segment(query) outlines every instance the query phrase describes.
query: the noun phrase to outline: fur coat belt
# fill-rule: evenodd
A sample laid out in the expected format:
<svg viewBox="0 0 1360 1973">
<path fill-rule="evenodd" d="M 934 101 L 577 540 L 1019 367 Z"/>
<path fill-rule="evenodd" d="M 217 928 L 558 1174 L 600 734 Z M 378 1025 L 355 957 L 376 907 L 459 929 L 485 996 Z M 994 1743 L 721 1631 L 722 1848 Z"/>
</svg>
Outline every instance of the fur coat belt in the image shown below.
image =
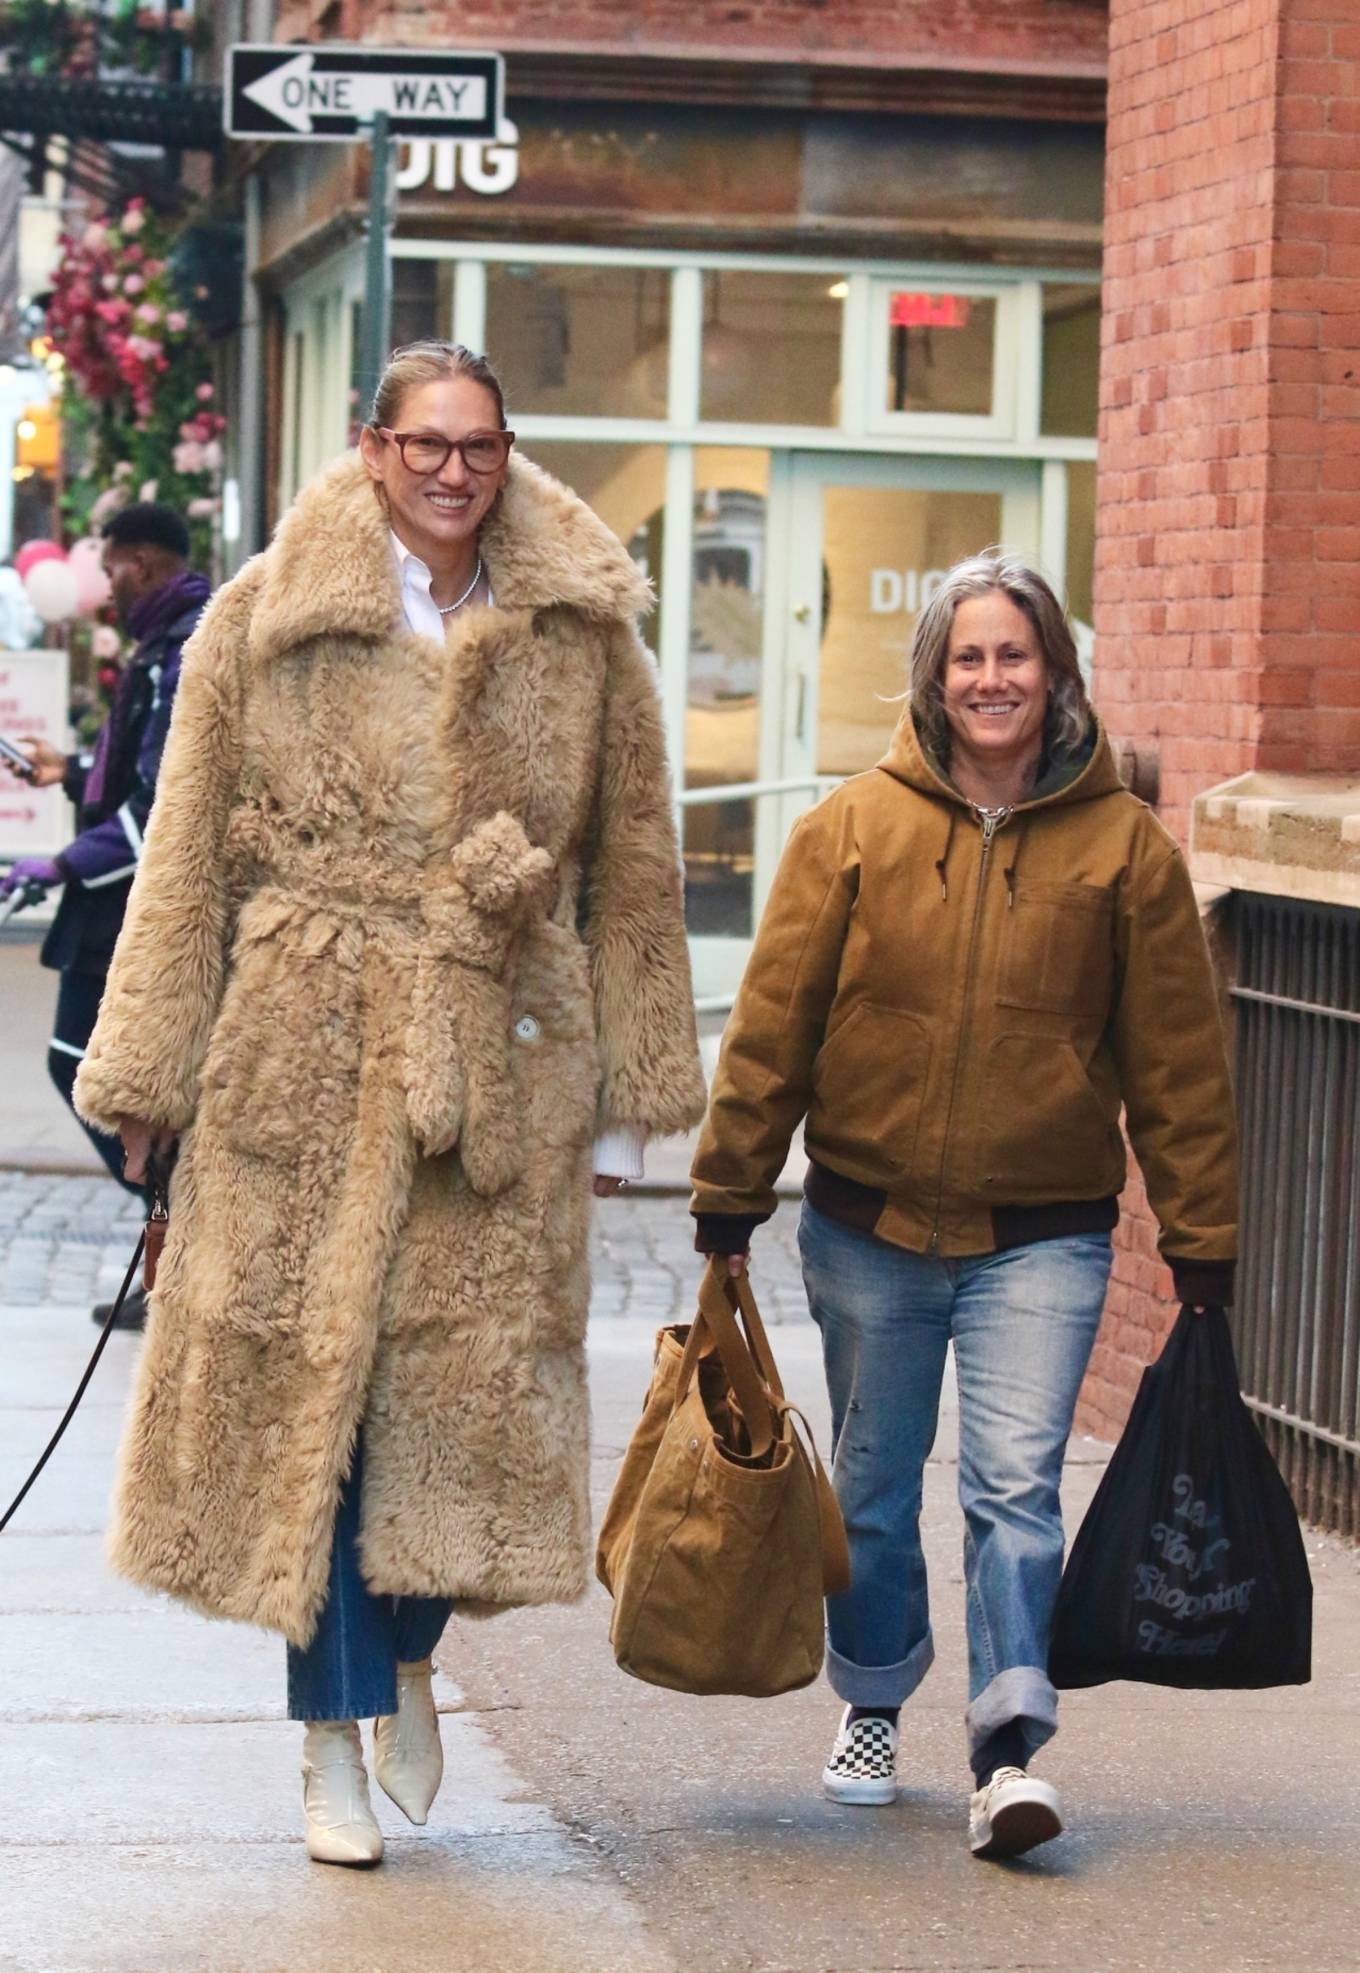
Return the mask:
<svg viewBox="0 0 1360 1973">
<path fill-rule="evenodd" d="M 299 952 L 314 960 L 334 946 L 342 964 L 354 966 L 365 929 L 382 919 L 386 937 L 408 953 L 413 974 L 402 1067 L 407 1115 L 418 1151 L 432 1158 L 457 1148 L 472 1190 L 489 1199 L 513 1184 L 523 1170 L 523 1138 L 516 1121 L 511 1069 L 513 948 L 525 928 L 551 903 L 555 870 L 552 855 L 530 843 L 519 820 L 502 811 L 470 831 L 447 856 L 432 860 L 420 876 L 404 882 L 390 876 L 378 887 L 356 872 L 349 881 L 329 884 L 312 874 L 275 872 L 244 908 L 238 937 L 243 946 L 290 932 Z"/>
</svg>

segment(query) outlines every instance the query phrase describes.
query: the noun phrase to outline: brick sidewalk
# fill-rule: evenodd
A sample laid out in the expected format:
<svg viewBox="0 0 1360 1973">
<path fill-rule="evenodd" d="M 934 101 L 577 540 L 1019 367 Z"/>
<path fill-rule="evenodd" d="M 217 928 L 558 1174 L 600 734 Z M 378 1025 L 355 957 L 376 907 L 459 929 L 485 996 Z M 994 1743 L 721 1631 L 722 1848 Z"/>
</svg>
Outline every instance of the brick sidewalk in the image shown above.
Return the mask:
<svg viewBox="0 0 1360 1973">
<path fill-rule="evenodd" d="M 139 1232 L 138 1204 L 106 1177 L 79 1177 L 0 1171 L 0 1302 L 28 1306 L 45 1303 L 88 1304 L 111 1297 L 120 1285 Z M 638 1317 L 654 1325 L 688 1318 L 702 1263 L 693 1250 L 693 1225 L 682 1197 L 639 1193 L 600 1203 L 595 1209 L 591 1240 L 594 1318 Z M 772 1325 L 807 1316 L 796 1251 L 797 1203 L 785 1200 L 770 1227 L 757 1234 L 754 1277 L 764 1316 Z"/>
</svg>

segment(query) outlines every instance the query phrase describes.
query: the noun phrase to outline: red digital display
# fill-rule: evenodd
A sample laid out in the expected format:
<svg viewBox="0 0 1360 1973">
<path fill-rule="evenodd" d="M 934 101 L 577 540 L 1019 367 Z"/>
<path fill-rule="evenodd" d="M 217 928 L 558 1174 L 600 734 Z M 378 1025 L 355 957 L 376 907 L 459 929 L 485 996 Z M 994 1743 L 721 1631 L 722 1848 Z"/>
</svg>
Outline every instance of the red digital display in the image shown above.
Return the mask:
<svg viewBox="0 0 1360 1973">
<path fill-rule="evenodd" d="M 965 327 L 969 319 L 970 303 L 968 298 L 951 294 L 899 292 L 890 296 L 890 324 L 895 328 L 928 328 L 951 329 Z"/>
</svg>

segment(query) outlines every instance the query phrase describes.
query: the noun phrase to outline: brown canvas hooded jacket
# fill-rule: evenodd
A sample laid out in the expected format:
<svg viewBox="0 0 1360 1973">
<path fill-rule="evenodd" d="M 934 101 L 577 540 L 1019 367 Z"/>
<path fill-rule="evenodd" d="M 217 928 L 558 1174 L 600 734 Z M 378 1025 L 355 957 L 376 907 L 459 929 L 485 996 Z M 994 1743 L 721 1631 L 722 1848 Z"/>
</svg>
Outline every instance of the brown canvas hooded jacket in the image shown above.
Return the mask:
<svg viewBox="0 0 1360 1973">
<path fill-rule="evenodd" d="M 805 1115 L 811 1203 L 906 1249 L 954 1258 L 1114 1224 L 1126 1170 L 1121 1105 L 1180 1294 L 1189 1301 L 1230 1301 L 1237 1242 L 1237 1159 L 1234 1107 L 1213 976 L 1189 875 L 1172 836 L 1119 781 L 1108 740 L 1095 724 L 1093 747 L 992 826 L 931 762 L 907 713 L 877 768 L 853 778 L 800 819 L 788 841 L 728 1027 L 692 1176 L 702 1251 L 742 1252 L 756 1223 L 770 1216 L 793 1130 Z"/>
</svg>

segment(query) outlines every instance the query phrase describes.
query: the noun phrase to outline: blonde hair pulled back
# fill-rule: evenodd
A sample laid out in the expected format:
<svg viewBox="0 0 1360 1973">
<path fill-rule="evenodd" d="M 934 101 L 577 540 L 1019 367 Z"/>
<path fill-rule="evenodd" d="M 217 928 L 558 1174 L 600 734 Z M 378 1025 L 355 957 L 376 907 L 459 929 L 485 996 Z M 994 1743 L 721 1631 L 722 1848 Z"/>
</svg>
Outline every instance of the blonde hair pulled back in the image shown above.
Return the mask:
<svg viewBox="0 0 1360 1973">
<path fill-rule="evenodd" d="M 484 387 L 495 400 L 499 430 L 507 428 L 505 397 L 499 377 L 487 358 L 460 344 L 431 338 L 413 342 L 393 350 L 374 394 L 368 420 L 369 426 L 393 429 L 403 401 L 411 391 L 433 382 L 464 377 Z"/>
</svg>

